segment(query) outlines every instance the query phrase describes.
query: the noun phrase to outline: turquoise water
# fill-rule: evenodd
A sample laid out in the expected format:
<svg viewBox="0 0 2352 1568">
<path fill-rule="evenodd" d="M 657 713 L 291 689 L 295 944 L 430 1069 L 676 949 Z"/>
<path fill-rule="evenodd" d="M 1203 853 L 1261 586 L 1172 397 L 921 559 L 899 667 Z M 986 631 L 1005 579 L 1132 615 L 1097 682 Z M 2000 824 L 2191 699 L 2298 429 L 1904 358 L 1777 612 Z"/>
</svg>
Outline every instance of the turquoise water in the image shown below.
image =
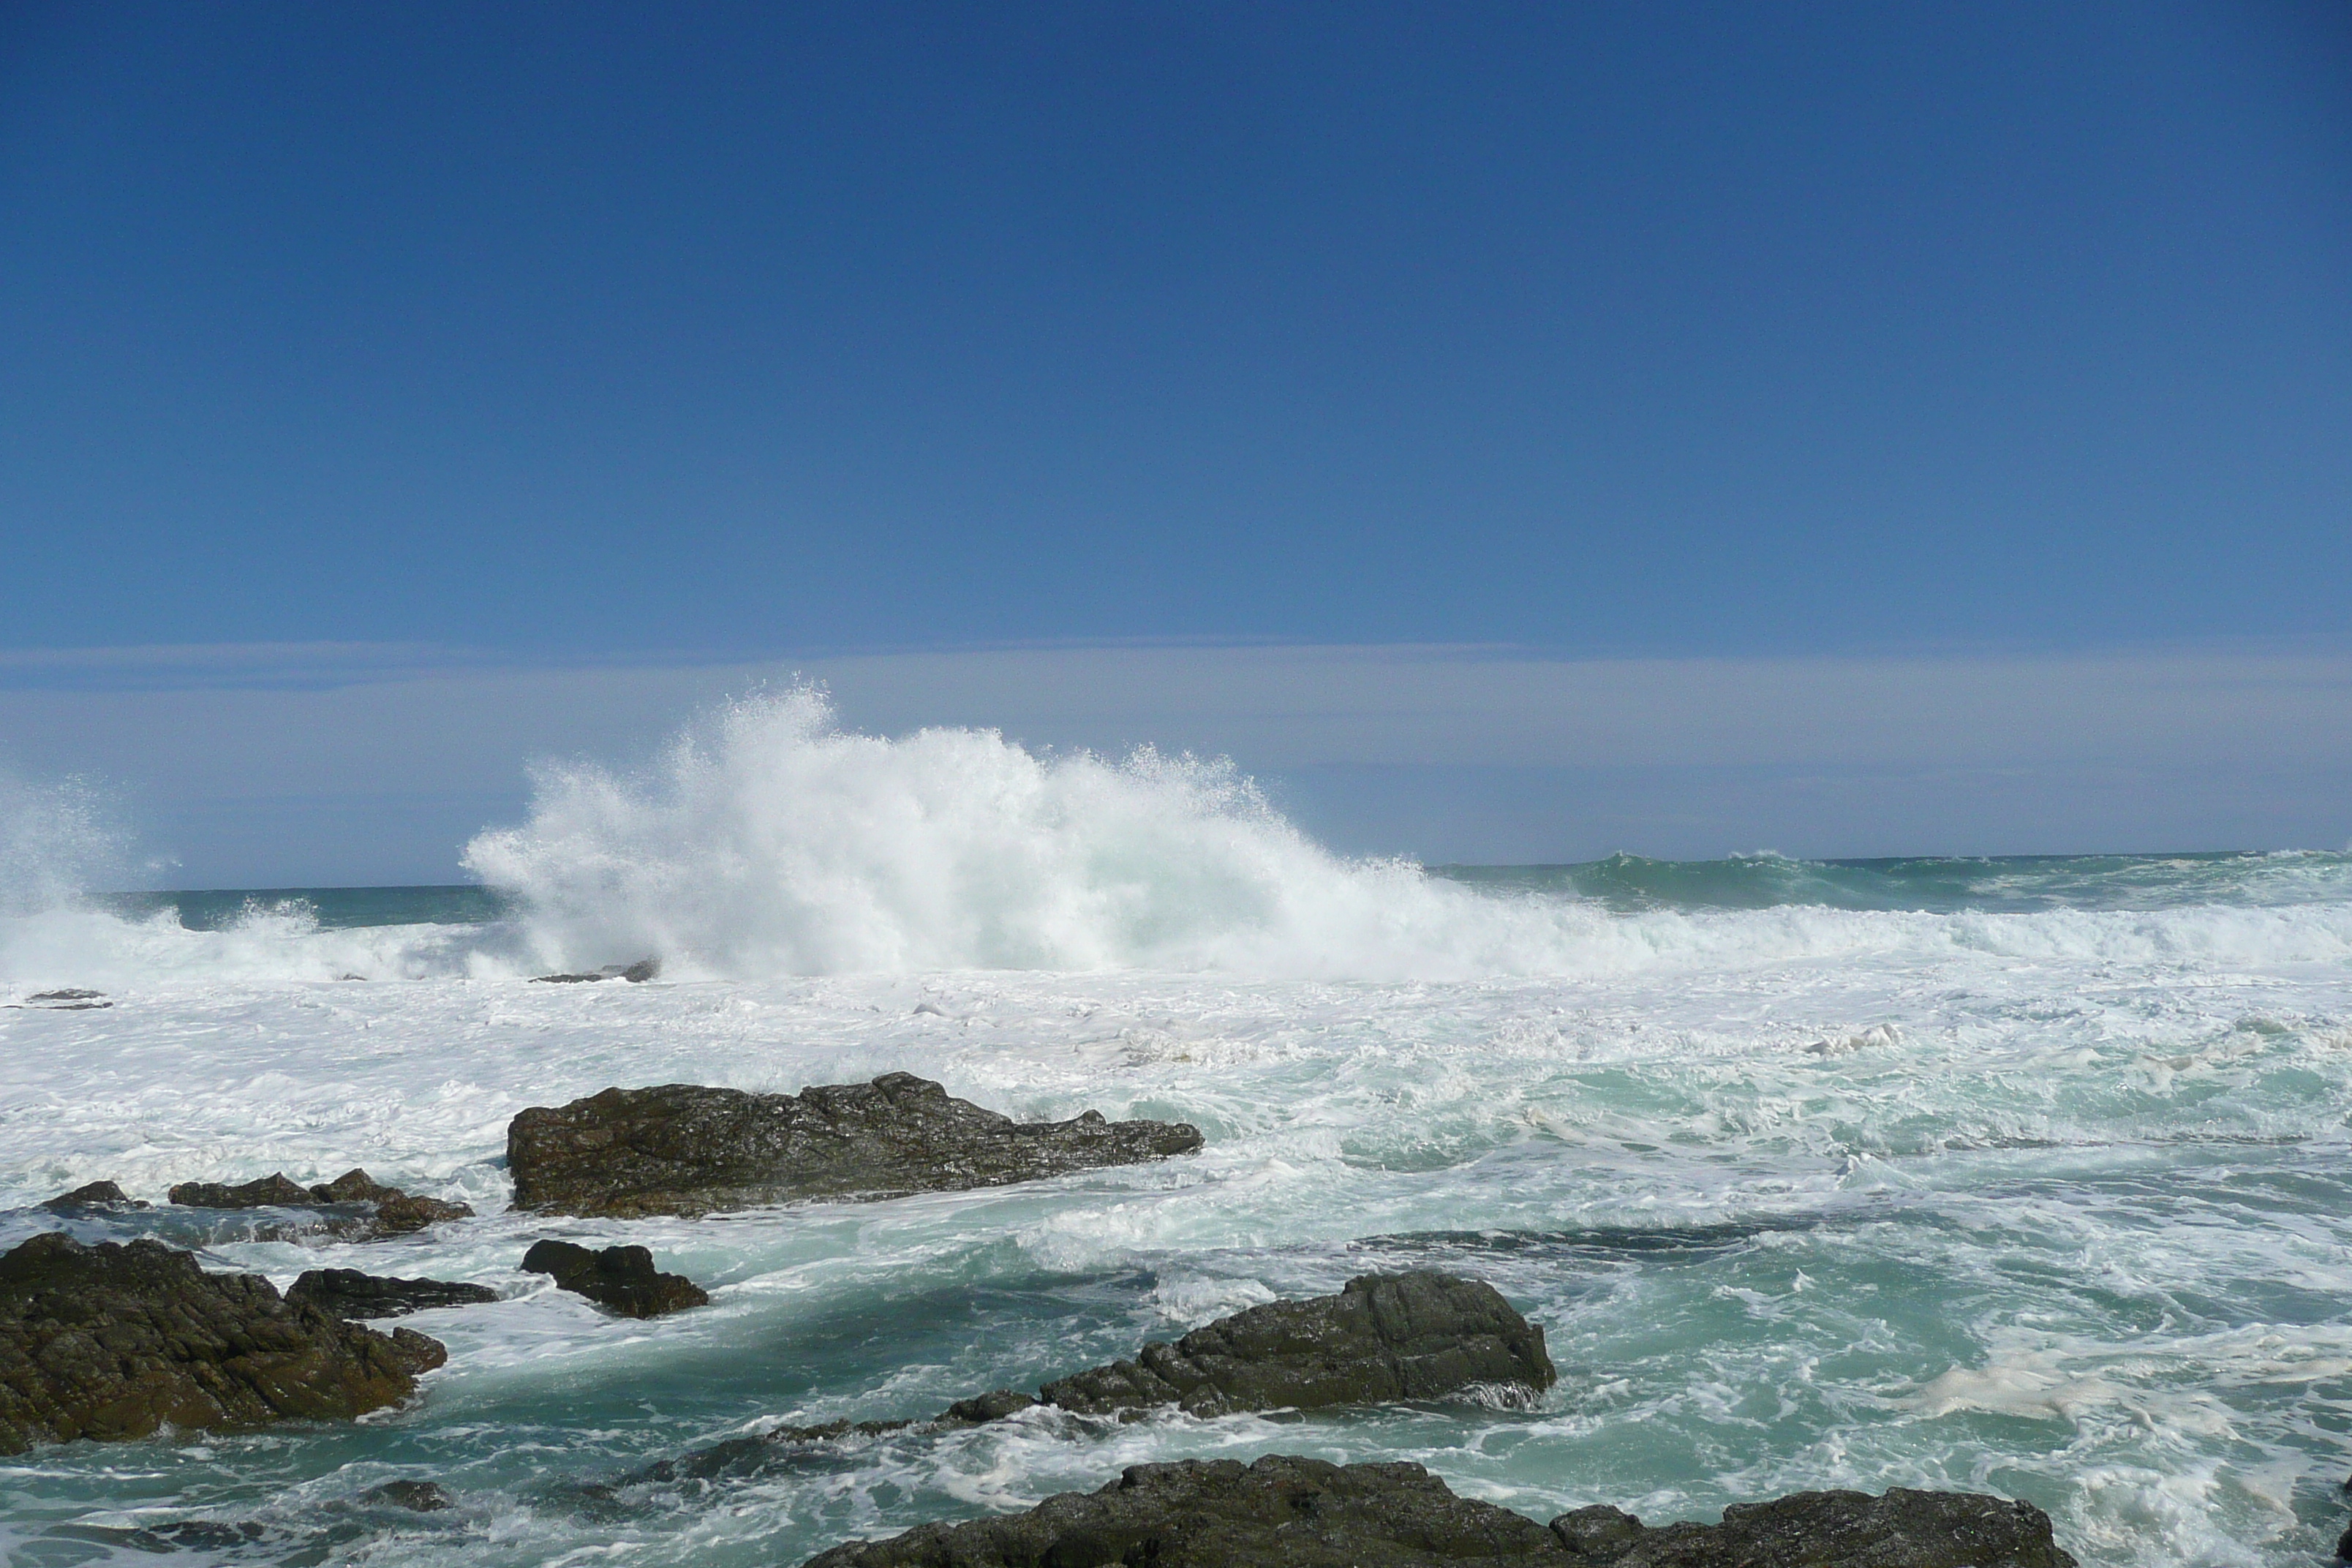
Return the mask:
<svg viewBox="0 0 2352 1568">
<path fill-rule="evenodd" d="M 1478 889 L 1586 899 L 1624 914 L 1651 910 L 1756 910 L 1784 906 L 1882 910 L 2018 912 L 2060 909 L 2148 910 L 2214 901 L 2263 903 L 2340 901 L 2352 895 L 2352 854 L 2225 851 L 2196 854 L 1942 858 L 1929 857 L 1815 860 L 1760 856 L 1706 861 L 1670 861 L 1622 854 L 1589 863 L 1527 866 L 1444 865 L 1424 868 L 1433 876 Z M 516 912 L 516 900 L 474 884 L 366 888 L 232 889 L 108 894 L 107 904 L 134 917 L 171 909 L 192 930 L 218 930 L 258 908 L 301 907 L 323 928 L 493 921 Z"/>
<path fill-rule="evenodd" d="M 845 1538 L 1027 1503 L 1150 1458 L 1283 1452 L 1420 1459 L 1460 1489 L 1541 1517 L 1596 1500 L 1672 1519 L 1809 1486 L 1958 1485 L 2031 1499 L 2090 1563 L 2277 1564 L 2320 1562 L 2351 1514 L 2340 1491 L 2352 1447 L 2352 857 L 2315 854 L 1820 862 L 1761 859 L 1403 871 L 1329 862 L 1284 873 L 1311 901 L 1250 904 L 1209 878 L 1191 896 L 1257 946 L 1203 944 L 1203 921 L 1115 926 L 1129 957 L 1086 967 L 930 966 L 758 971 L 816 925 L 788 910 L 722 900 L 730 921 L 777 921 L 772 945 L 688 941 L 719 918 L 669 906 L 720 876 L 679 877 L 600 926 L 511 889 L 239 890 L 56 912 L 0 940 L 0 981 L 13 994 L 75 983 L 108 990 L 110 1010 L 0 1014 L 0 1244 L 55 1223 L 25 1205 L 98 1176 L 157 1200 L 171 1181 L 348 1169 L 472 1203 L 483 1218 L 403 1241 L 310 1249 L 168 1210 L 73 1226 L 88 1238 L 153 1232 L 279 1281 L 322 1264 L 491 1283 L 505 1300 L 409 1319 L 453 1352 L 413 1406 L 352 1426 L 50 1448 L 0 1463 L 0 1562 L 355 1563 L 788 1564 Z M 904 1068 L 1019 1116 L 1181 1116 L 1207 1135 L 1198 1157 L 1031 1187 L 681 1221 L 537 1223 L 506 1212 L 506 1119 L 613 1083 L 703 1081 L 782 1090 Z M 628 1480 L 647 1465 L 769 1424 L 927 1415 L 969 1392 L 1037 1384 L 1248 1304 L 1404 1266 L 1484 1277 L 1546 1328 L 1562 1383 L 1533 1410 L 1462 1404 L 1106 1426 L 1057 1416 L 784 1451 L 772 1467 L 660 1485 Z M 648 1325 L 611 1321 L 516 1267 L 538 1236 L 637 1242 L 713 1290 L 712 1307 Z M 654 952 L 669 965 L 655 984 L 541 987 L 527 975 Z M 394 1476 L 439 1480 L 457 1506 L 428 1516 L 363 1508 L 359 1494 Z M 924 916 L 981 949 L 1009 938 L 950 909 Z M 997 885 L 987 908 L 1068 908 Z"/>
</svg>

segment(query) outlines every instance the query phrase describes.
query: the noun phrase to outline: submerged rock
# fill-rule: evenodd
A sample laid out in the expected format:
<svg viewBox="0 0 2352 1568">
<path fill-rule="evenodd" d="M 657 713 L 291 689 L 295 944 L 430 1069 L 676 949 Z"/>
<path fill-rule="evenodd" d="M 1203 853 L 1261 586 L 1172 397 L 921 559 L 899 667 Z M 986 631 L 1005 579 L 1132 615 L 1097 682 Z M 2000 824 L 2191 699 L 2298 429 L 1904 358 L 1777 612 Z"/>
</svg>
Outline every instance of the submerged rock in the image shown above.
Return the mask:
<svg viewBox="0 0 2352 1568">
<path fill-rule="evenodd" d="M 474 1215 L 470 1206 L 417 1195 L 376 1182 L 362 1169 L 355 1168 L 331 1182 L 305 1187 L 279 1173 L 238 1185 L 187 1182 L 171 1186 L 167 1195 L 173 1205 L 230 1210 L 266 1207 L 302 1208 L 341 1205 L 373 1205 L 370 1215 L 327 1217 L 318 1227 L 319 1233 L 335 1239 L 358 1240 L 417 1232 L 433 1224 Z"/>
<path fill-rule="evenodd" d="M 419 1512 L 439 1511 L 451 1508 L 452 1500 L 444 1488 L 432 1481 L 404 1479 L 383 1483 L 360 1495 L 362 1502 L 395 1507 Z"/>
<path fill-rule="evenodd" d="M 206 1274 L 192 1255 L 151 1240 L 86 1247 L 61 1232 L 33 1237 L 0 1257 L 0 1453 L 20 1452 L 38 1442 L 76 1438 L 124 1439 L 147 1436 L 166 1424 L 184 1429 L 238 1429 L 293 1419 L 348 1418 L 398 1402 L 415 1392 L 416 1375 L 444 1363 L 446 1352 L 436 1341 L 401 1328 L 387 1335 L 287 1301 L 260 1276 Z"/>
<path fill-rule="evenodd" d="M 1202 1417 L 1245 1410 L 1318 1407 L 1440 1397 L 1482 1384 L 1528 1398 L 1551 1386 L 1557 1378 L 1540 1328 L 1528 1323 L 1490 1285 L 1430 1271 L 1352 1279 L 1338 1295 L 1263 1304 L 1210 1323 L 1171 1343 L 1148 1343 L 1139 1356 L 1048 1383 L 1040 1390 L 1040 1401 L 1079 1414 L 1116 1414 L 1171 1404 Z"/>
<path fill-rule="evenodd" d="M 568 1242 L 543 1239 L 530 1247 L 520 1265 L 524 1271 L 551 1275 L 559 1288 L 578 1293 L 625 1317 L 647 1319 L 709 1303 L 709 1294 L 684 1276 L 656 1271 L 649 1250 L 642 1246 L 619 1246 L 597 1251 Z"/>
<path fill-rule="evenodd" d="M 808 1568 L 1085 1568 L 1118 1563 L 1166 1568 L 1422 1568 L 1479 1563 L 1569 1568 L 1591 1563 L 1651 1568 L 2072 1568 L 2075 1560 L 2053 1545 L 2048 1518 L 2030 1505 L 1975 1495 L 1892 1491 L 1881 1500 L 1853 1492 L 1810 1493 L 1727 1510 L 1723 1525 L 1675 1524 L 1652 1531 L 1615 1510 L 1580 1510 L 1547 1526 L 1508 1510 L 1457 1496 L 1417 1463 L 1338 1464 L 1299 1457 L 1268 1456 L 1246 1467 L 1233 1459 L 1136 1465 L 1097 1492 L 1056 1495 L 1023 1514 L 921 1527 L 887 1540 L 849 1542 L 809 1559 Z M 1597 1511 L 1616 1515 L 1613 1522 L 1587 1520 Z"/>
<path fill-rule="evenodd" d="M 1024 1124 L 946 1094 L 941 1085 L 901 1072 L 866 1084 L 812 1087 L 794 1096 L 686 1085 L 604 1091 L 558 1108 L 528 1108 L 509 1124 L 508 1155 L 518 1209 L 590 1216 L 690 1215 L 800 1199 L 885 1196 L 995 1185 L 1192 1152 L 1202 1141 L 1190 1124 L 1141 1121 L 1109 1122 L 1093 1110 L 1069 1121 Z"/>
<path fill-rule="evenodd" d="M 40 1205 L 44 1209 L 59 1212 L 96 1208 L 118 1208 L 144 1209 L 152 1206 L 146 1203 L 130 1198 L 113 1181 L 101 1180 L 89 1183 L 47 1200 Z"/>
<path fill-rule="evenodd" d="M 480 1284 L 369 1275 L 358 1269 L 311 1269 L 299 1276 L 285 1295 L 289 1304 L 311 1306 L 332 1316 L 348 1319 L 386 1318 L 431 1309 L 492 1302 L 499 1299 L 497 1291 Z"/>
</svg>

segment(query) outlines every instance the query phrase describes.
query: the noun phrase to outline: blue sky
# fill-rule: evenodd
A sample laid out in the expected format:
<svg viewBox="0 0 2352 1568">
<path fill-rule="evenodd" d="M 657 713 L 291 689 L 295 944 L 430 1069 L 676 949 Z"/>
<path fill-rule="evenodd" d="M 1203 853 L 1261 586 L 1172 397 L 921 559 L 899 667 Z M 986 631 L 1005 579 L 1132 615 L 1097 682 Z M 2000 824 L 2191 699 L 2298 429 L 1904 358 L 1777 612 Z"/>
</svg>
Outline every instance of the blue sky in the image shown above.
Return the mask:
<svg viewBox="0 0 2352 1568">
<path fill-rule="evenodd" d="M 627 749 L 678 713 L 550 731 L 392 700 L 393 690 L 486 690 L 523 672 L 694 700 L 744 672 L 925 653 L 983 674 L 1004 644 L 1062 649 L 1072 691 L 1103 647 L 1151 647 L 1232 700 L 1179 722 L 1144 699 L 1046 714 L 1030 689 L 929 676 L 960 701 L 843 700 L 851 722 L 998 722 L 1064 744 L 1181 739 L 1267 772 L 1335 842 L 1464 859 L 1798 846 L 1814 853 L 2343 841 L 2351 763 L 2264 731 L 2233 784 L 2163 723 L 2097 757 L 2038 741 L 2024 710 L 1905 784 L 1832 754 L 1641 763 L 1617 742 L 1512 749 L 1512 735 L 1580 710 L 1555 686 L 1446 687 L 1484 730 L 1392 728 L 1372 752 L 1273 744 L 1255 688 L 1215 674 L 1230 647 L 1511 649 L 1508 667 L 1677 668 L 1665 729 L 1777 669 L 1833 734 L 1855 661 L 1923 674 L 1923 693 L 2006 659 L 2270 670 L 2343 653 L 2352 561 L 2352 14 L 2334 4 L 2131 5 L 111 6 L 23 4 L 0 17 L 0 510 L 12 584 L 0 646 L 0 767 L 108 780 L 190 880 L 437 879 L 471 826 L 517 806 L 527 750 Z M 348 723 L 465 742 L 464 788 L 388 791 L 322 732 L 301 791 L 204 750 L 206 704 L 346 690 Z M 2006 807 L 1949 769 L 2025 769 Z M 1869 779 L 1901 809 L 1872 827 L 1853 814 Z M 1756 768 L 1846 782 L 1807 797 Z M 2317 721 L 2352 719 L 2331 674 Z"/>
</svg>

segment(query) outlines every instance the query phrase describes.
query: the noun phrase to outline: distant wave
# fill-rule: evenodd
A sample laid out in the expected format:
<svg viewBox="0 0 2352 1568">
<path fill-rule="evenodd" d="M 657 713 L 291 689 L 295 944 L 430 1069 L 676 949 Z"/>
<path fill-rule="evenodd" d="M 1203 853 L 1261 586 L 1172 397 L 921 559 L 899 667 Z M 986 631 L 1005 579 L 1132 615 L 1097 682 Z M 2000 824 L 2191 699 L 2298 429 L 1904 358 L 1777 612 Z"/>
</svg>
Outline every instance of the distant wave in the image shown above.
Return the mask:
<svg viewBox="0 0 2352 1568">
<path fill-rule="evenodd" d="M 2032 956 L 2340 959 L 2352 954 L 2344 856 L 2314 862 L 2337 900 L 2293 907 L 2226 907 L 2221 893 L 2252 891 L 2239 857 L 2197 857 L 2188 875 L 2236 877 L 2180 909 L 2050 909 L 2042 913 L 1871 911 L 1848 896 L 1804 900 L 1804 882 L 1853 872 L 1775 858 L 1678 867 L 1625 858 L 1580 869 L 1591 879 L 1712 882 L 1681 910 L 1542 876 L 1432 876 L 1406 861 L 1347 859 L 1320 847 L 1281 816 L 1230 763 L 1140 751 L 1117 762 L 1083 752 L 1041 757 L 988 730 L 931 729 L 893 741 L 842 730 L 821 692 L 800 689 L 737 703 L 677 738 L 649 770 L 632 777 L 591 765 L 545 769 L 527 823 L 473 839 L 466 864 L 523 909 L 526 941 L 545 963 L 580 966 L 658 953 L 678 972 L 730 977 L 997 968 L 1216 970 L 1265 977 L 1436 980 L 1607 973 L 1661 964 L 1768 963 L 1811 956 L 1968 950 Z M 2062 880 L 2108 879 L 2097 901 L 2120 902 L 2134 863 L 2069 862 Z M 1941 882 L 1998 882 L 2016 862 L 1914 862 Z M 1979 886 L 1979 898 L 2025 900 Z"/>
</svg>

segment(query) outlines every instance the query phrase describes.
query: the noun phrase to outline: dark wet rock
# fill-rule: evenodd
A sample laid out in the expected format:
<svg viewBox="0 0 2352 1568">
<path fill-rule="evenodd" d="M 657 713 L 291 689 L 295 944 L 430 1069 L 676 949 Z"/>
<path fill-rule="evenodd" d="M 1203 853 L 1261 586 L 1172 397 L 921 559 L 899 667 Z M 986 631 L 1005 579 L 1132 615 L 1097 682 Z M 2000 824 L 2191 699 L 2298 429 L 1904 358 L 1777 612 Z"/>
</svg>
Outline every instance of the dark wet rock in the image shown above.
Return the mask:
<svg viewBox="0 0 2352 1568">
<path fill-rule="evenodd" d="M 1202 1417 L 1251 1409 L 1305 1408 L 1441 1397 L 1480 1385 L 1519 1398 L 1540 1393 L 1557 1380 L 1539 1327 L 1528 1323 L 1490 1285 L 1425 1271 L 1354 1279 L 1337 1295 L 1255 1306 L 1186 1334 L 1173 1344 L 1148 1343 L 1135 1362 L 1121 1361 L 1045 1384 L 1040 1400 L 1080 1415 L 1118 1414 L 1172 1404 Z"/>
<path fill-rule="evenodd" d="M 26 999 L 37 1003 L 87 1002 L 100 999 L 106 994 L 100 991 L 79 988 L 62 988 L 31 994 Z"/>
<path fill-rule="evenodd" d="M 1336 1295 L 1255 1306 L 1192 1331 L 1174 1344 L 1149 1343 L 1137 1362 L 1121 1362 L 1046 1384 L 1038 1396 L 1003 1389 L 957 1401 L 933 1421 L 782 1427 L 666 1461 L 630 1480 L 701 1479 L 801 1466 L 801 1449 L 834 1436 L 955 1428 L 1000 1420 L 1045 1405 L 1084 1415 L 1127 1417 L 1172 1405 L 1197 1415 L 1438 1398 L 1476 1387 L 1527 1400 L 1557 1380 L 1538 1327 L 1528 1324 L 1490 1285 L 1433 1273 L 1359 1277 Z"/>
<path fill-rule="evenodd" d="M 362 1169 L 355 1168 L 331 1182 L 305 1187 L 280 1173 L 236 1185 L 186 1182 L 169 1188 L 169 1201 L 179 1205 L 233 1210 L 263 1207 L 305 1208 L 365 1206 L 369 1212 L 321 1216 L 314 1233 L 335 1240 L 369 1240 L 383 1236 L 411 1234 L 435 1224 L 473 1215 L 470 1206 L 417 1195 L 376 1182 Z"/>
<path fill-rule="evenodd" d="M 100 1010 L 112 1007 L 113 1002 L 102 999 L 105 994 L 93 990 L 76 988 L 64 988 L 30 994 L 22 1004 L 9 1004 L 13 1007 L 30 1007 L 47 1010 Z"/>
<path fill-rule="evenodd" d="M 1034 1395 L 1009 1390 L 996 1390 L 987 1394 L 957 1401 L 942 1415 L 941 1421 L 977 1425 L 999 1420 L 1037 1405 L 1039 1402 Z"/>
<path fill-rule="evenodd" d="M 235 1185 L 213 1183 L 180 1183 L 170 1187 L 167 1195 L 173 1205 L 220 1209 L 239 1209 L 268 1206 L 307 1206 L 320 1201 L 308 1189 L 278 1173 L 264 1178 Z"/>
<path fill-rule="evenodd" d="M 472 1216 L 474 1212 L 469 1205 L 415 1194 L 400 1194 L 379 1203 L 373 1218 L 375 1230 L 387 1234 L 408 1234 L 422 1230 L 434 1224 Z"/>
<path fill-rule="evenodd" d="M 66 1212 L 81 1209 L 150 1208 L 150 1204 L 130 1198 L 114 1182 L 102 1180 L 89 1183 L 46 1201 L 40 1207 L 56 1212 Z"/>
<path fill-rule="evenodd" d="M 532 983 L 553 984 L 576 984 L 597 983 L 616 978 L 633 984 L 642 984 L 657 978 L 662 970 L 658 959 L 648 958 L 627 965 L 608 965 L 595 972 L 570 972 L 533 977 Z"/>
<path fill-rule="evenodd" d="M 519 1209 L 592 1216 L 691 1215 L 801 1199 L 894 1196 L 915 1192 L 983 1187 L 1151 1160 L 1198 1150 L 1202 1136 L 1192 1125 L 1143 1121 L 1109 1122 L 1093 1110 L 1069 1121 L 1024 1124 L 946 1094 L 940 1084 L 895 1072 L 866 1084 L 813 1087 L 794 1096 L 686 1085 L 604 1091 L 559 1108 L 526 1109 L 509 1124 L 508 1155 Z"/>
<path fill-rule="evenodd" d="M 433 1481 L 403 1479 L 383 1483 L 362 1494 L 360 1501 L 399 1508 L 419 1512 L 440 1511 L 452 1507 L 452 1500 L 446 1489 Z"/>
<path fill-rule="evenodd" d="M 1120 1563 L 1165 1568 L 1228 1568 L 1261 1564 L 1325 1568 L 1475 1563 L 1570 1563 L 1552 1533 L 1532 1519 L 1492 1505 L 1457 1497 L 1422 1467 L 1409 1463 L 1336 1465 L 1308 1458 L 1272 1455 L 1246 1467 L 1232 1460 L 1136 1465 L 1098 1491 L 1055 1496 L 1024 1513 L 954 1524 L 929 1524 L 888 1540 L 845 1544 L 810 1559 L 809 1568 L 1085 1568 Z"/>
<path fill-rule="evenodd" d="M 166 1424 L 184 1429 L 238 1429 L 286 1420 L 350 1418 L 412 1395 L 417 1375 L 446 1361 L 442 1344 L 403 1328 L 386 1334 L 287 1301 L 260 1276 L 206 1274 L 192 1255 L 151 1240 L 86 1247 L 60 1232 L 33 1237 L 0 1257 L 0 1452 L 19 1452 L 38 1442 L 76 1438 L 124 1439 L 147 1436 Z"/>
<path fill-rule="evenodd" d="M 709 1303 L 709 1294 L 684 1276 L 656 1271 L 649 1250 L 642 1246 L 619 1246 L 597 1251 L 568 1242 L 543 1239 L 530 1247 L 520 1265 L 524 1271 L 551 1275 L 559 1288 L 578 1293 L 626 1317 L 647 1319 Z"/>
<path fill-rule="evenodd" d="M 285 1295 L 290 1304 L 311 1306 L 332 1316 L 348 1319 L 386 1318 L 438 1308 L 487 1303 L 499 1299 L 497 1291 L 480 1284 L 373 1276 L 353 1268 L 311 1269 L 299 1276 Z"/>
<path fill-rule="evenodd" d="M 2076 1559 L 2055 1545 L 2049 1517 L 2031 1504 L 1982 1495 L 1892 1489 L 1881 1498 L 1849 1490 L 1802 1492 L 1766 1502 L 1728 1507 L 1720 1524 L 1680 1523 L 1645 1529 L 1636 1517 L 1609 1508 L 1588 1508 L 1559 1517 L 1550 1527 L 1575 1562 L 1622 1568 L 2075 1568 Z"/>
<path fill-rule="evenodd" d="M 363 1169 L 354 1168 L 329 1183 L 316 1184 L 306 1189 L 310 1199 L 323 1204 L 377 1202 L 406 1195 L 401 1190 L 375 1182 Z"/>
<path fill-rule="evenodd" d="M 1335 1464 L 1304 1458 L 1271 1455 L 1245 1467 L 1232 1459 L 1132 1466 L 1097 1492 L 1055 1495 L 1024 1514 L 922 1527 L 887 1540 L 847 1542 L 811 1559 L 807 1568 L 1430 1568 L 1477 1563 L 1570 1567 L 1604 1563 L 1633 1568 L 2074 1568 L 2074 1560 L 2053 1544 L 2048 1518 L 2029 1505 L 1967 1495 L 1892 1491 L 1883 1500 L 1854 1493 L 1811 1493 L 1727 1511 L 1724 1525 L 1675 1525 L 1646 1531 L 1628 1516 L 1562 1531 L 1596 1511 L 1580 1510 L 1549 1528 L 1507 1509 L 1457 1496 L 1417 1463 Z"/>
</svg>

